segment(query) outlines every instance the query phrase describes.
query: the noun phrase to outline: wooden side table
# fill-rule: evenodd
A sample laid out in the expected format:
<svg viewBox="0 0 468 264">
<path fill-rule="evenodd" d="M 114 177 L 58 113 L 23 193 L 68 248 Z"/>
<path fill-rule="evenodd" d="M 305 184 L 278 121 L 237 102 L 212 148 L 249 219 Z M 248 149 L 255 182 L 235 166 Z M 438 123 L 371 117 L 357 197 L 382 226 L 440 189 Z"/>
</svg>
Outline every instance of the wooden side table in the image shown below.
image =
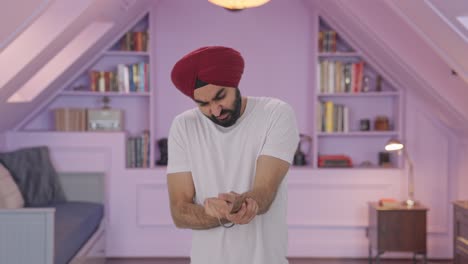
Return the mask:
<svg viewBox="0 0 468 264">
<path fill-rule="evenodd" d="M 427 235 L 426 226 L 426 218 L 428 209 L 420 204 L 410 207 L 403 205 L 388 207 L 379 206 L 375 201 L 369 204 L 369 226 L 367 230 L 367 234 L 369 241 L 369 263 L 373 263 L 374 258 L 373 251 L 376 251 L 375 259 L 377 264 L 380 264 L 380 257 L 384 252 L 388 251 L 409 252 L 413 252 L 413 263 L 417 263 L 417 256 L 422 255 L 423 264 L 427 262 L 427 252 L 426 239 Z"/>
</svg>

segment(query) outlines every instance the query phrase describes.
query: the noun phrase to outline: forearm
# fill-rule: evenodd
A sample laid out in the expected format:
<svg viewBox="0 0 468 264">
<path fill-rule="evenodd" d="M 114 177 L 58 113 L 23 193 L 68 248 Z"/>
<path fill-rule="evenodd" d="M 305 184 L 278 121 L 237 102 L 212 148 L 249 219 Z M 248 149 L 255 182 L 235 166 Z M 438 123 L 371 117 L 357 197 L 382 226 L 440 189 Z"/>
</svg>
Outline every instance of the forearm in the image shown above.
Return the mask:
<svg viewBox="0 0 468 264">
<path fill-rule="evenodd" d="M 242 194 L 247 198 L 251 198 L 255 200 L 257 202 L 258 206 L 258 213 L 256 214 L 262 214 L 266 213 L 269 209 L 276 196 L 276 192 L 269 190 L 266 189 L 268 188 L 257 188 L 253 190 Z"/>
<path fill-rule="evenodd" d="M 172 215 L 175 225 L 179 228 L 183 228 L 201 230 L 214 228 L 220 226 L 219 221 L 217 218 L 207 215 L 203 206 L 191 203 L 184 203 L 175 207 L 172 211 Z M 223 219 L 222 222 L 226 222 Z"/>
<path fill-rule="evenodd" d="M 257 160 L 257 166 L 254 185 L 252 190 L 244 193 L 245 196 L 253 199 L 257 202 L 258 208 L 258 214 L 262 214 L 266 213 L 269 209 L 275 198 L 280 185 L 289 168 L 289 163 L 281 159 L 265 155 L 261 155 Z"/>
</svg>

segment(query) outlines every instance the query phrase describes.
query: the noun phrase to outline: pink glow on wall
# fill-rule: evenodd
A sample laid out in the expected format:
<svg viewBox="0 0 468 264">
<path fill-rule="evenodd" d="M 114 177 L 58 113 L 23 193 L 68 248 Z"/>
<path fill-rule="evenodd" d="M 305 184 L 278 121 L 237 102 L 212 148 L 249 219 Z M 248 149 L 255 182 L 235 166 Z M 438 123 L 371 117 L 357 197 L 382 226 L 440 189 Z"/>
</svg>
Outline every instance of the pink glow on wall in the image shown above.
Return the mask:
<svg viewBox="0 0 468 264">
<path fill-rule="evenodd" d="M 76 1 L 68 0 L 60 0 L 53 3 L 40 17 L 6 48 L 0 54 L 0 67 L 2 70 L 0 81 L 0 90 L 6 84 L 33 59 L 37 56 L 78 17 L 93 1 L 91 0 Z"/>
<path fill-rule="evenodd" d="M 4 21 L 8 21 L 8 23 L 2 23 L 0 27 L 0 51 L 5 47 L 20 34 L 24 30 L 40 16 L 51 2 L 50 0 L 19 0 L 17 1 L 4 1 L 2 4 L 2 9 L 0 9 L 0 16 Z M 11 10 L 15 10 L 15 12 L 11 12 Z M 16 7 L 21 6 L 21 9 Z"/>
<path fill-rule="evenodd" d="M 154 29 L 154 46 L 155 54 L 152 64 L 157 69 L 156 84 L 158 88 L 155 95 L 156 107 L 155 112 L 159 118 L 155 121 L 156 135 L 167 136 L 172 119 L 178 114 L 186 109 L 195 107 L 194 103 L 175 89 L 170 79 L 170 71 L 177 60 L 188 52 L 202 46 L 215 45 L 224 45 L 232 47 L 240 51 L 244 57 L 246 64 L 244 74 L 239 87 L 243 95 L 277 97 L 293 105 L 296 111 L 298 122 L 303 133 L 311 130 L 306 125 L 311 123 L 307 114 L 309 99 L 303 96 L 313 89 L 312 65 L 313 39 L 315 21 L 311 21 L 309 11 L 304 5 L 302 1 L 294 1 L 276 0 L 257 8 L 249 9 L 238 12 L 231 12 L 218 7 L 206 1 L 160 1 L 157 7 L 155 24 L 151 25 Z"/>
<path fill-rule="evenodd" d="M 103 22 L 96 22 L 92 23 L 82 31 L 66 46 L 27 82 L 14 94 L 8 99 L 8 102 L 18 102 L 31 101 L 56 78 L 66 70 L 71 64 L 75 62 L 82 53 L 89 48 L 113 26 L 113 23 Z"/>
</svg>

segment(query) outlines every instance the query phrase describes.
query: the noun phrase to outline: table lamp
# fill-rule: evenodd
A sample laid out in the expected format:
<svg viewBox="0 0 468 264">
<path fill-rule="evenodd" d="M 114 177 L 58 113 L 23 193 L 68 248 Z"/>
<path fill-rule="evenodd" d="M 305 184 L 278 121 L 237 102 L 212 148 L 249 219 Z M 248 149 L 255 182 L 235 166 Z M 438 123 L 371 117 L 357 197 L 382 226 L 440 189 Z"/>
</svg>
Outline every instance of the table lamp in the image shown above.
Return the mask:
<svg viewBox="0 0 468 264">
<path fill-rule="evenodd" d="M 398 152 L 398 154 L 403 153 L 404 157 L 408 164 L 408 196 L 406 202 L 405 202 L 408 207 L 412 207 L 415 203 L 414 196 L 414 181 L 413 168 L 413 164 L 410 158 L 409 157 L 407 149 L 406 149 L 404 144 L 400 141 L 396 139 L 390 139 L 385 146 L 385 150 L 389 152 L 399 151 Z"/>
</svg>

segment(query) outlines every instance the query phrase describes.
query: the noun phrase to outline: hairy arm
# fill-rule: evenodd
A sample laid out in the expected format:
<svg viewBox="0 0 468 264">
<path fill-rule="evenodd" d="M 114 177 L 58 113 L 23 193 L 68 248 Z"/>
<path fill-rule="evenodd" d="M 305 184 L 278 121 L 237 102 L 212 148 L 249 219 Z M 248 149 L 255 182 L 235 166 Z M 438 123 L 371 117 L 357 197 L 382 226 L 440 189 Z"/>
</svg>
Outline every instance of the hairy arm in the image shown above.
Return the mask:
<svg viewBox="0 0 468 264">
<path fill-rule="evenodd" d="M 289 168 L 289 163 L 281 159 L 270 156 L 265 155 L 261 155 L 257 160 L 257 166 L 253 189 L 243 194 L 246 198 L 247 197 L 251 198 L 257 202 L 258 206 L 258 214 L 263 214 L 267 212 L 270 207 L 276 196 L 277 191 Z"/>
<path fill-rule="evenodd" d="M 227 220 L 240 224 L 245 224 L 250 222 L 256 214 L 265 214 L 270 207 L 276 196 L 277 191 L 289 168 L 289 163 L 281 159 L 266 155 L 260 155 L 257 161 L 257 165 L 254 183 L 252 190 L 241 194 L 233 193 L 235 192 L 219 194 L 219 198 L 226 201 L 232 205 L 236 200 L 245 200 L 239 212 L 233 215 L 227 215 Z"/>
<path fill-rule="evenodd" d="M 172 218 L 177 228 L 200 229 L 208 229 L 220 226 L 218 219 L 216 217 L 210 216 L 205 212 L 205 207 L 194 203 L 193 200 L 195 196 L 195 190 L 191 173 L 189 172 L 182 172 L 169 174 L 168 173 L 167 180 L 170 202 L 170 207 Z"/>
</svg>

